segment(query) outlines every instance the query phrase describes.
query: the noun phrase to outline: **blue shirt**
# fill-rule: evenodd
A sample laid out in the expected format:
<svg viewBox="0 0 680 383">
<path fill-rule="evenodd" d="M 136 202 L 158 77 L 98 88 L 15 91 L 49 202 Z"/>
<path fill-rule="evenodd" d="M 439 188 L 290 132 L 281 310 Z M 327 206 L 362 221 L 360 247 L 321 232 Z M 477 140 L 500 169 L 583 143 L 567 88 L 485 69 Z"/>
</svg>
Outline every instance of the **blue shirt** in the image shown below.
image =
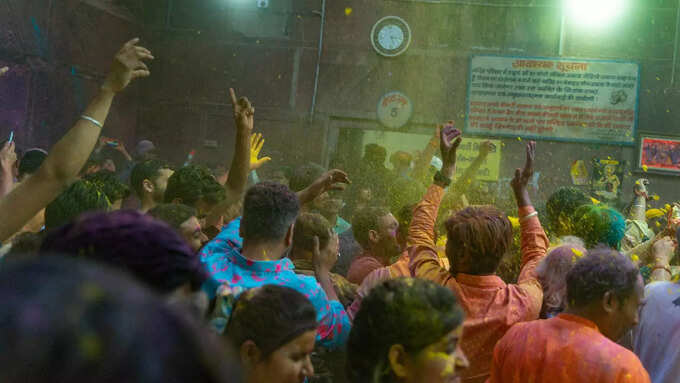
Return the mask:
<svg viewBox="0 0 680 383">
<path fill-rule="evenodd" d="M 314 277 L 295 274 L 293 263 L 287 258 L 271 261 L 254 261 L 247 259 L 241 255 L 242 240 L 238 241 L 234 237 L 234 227 L 237 238 L 240 219 L 233 221 L 212 241 L 207 244 L 200 253 L 201 261 L 205 264 L 212 279 L 219 283 L 226 283 L 232 287 L 239 287 L 246 289 L 272 284 L 293 288 L 307 297 L 316 309 L 319 326 L 317 333 L 317 340 L 318 344 L 329 349 L 337 348 L 345 344 L 351 328 L 351 324 L 345 310 L 340 302 L 329 300 L 326 294 Z"/>
</svg>

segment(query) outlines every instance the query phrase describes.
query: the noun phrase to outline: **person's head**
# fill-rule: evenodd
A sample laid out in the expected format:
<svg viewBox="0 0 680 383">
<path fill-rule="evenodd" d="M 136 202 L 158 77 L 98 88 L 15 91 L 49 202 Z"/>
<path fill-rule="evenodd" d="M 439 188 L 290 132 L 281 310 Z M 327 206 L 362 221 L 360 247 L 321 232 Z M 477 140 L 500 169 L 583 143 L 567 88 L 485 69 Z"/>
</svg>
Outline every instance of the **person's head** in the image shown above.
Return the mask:
<svg viewBox="0 0 680 383">
<path fill-rule="evenodd" d="M 403 151 L 398 151 L 393 153 L 390 157 L 390 161 L 395 171 L 399 174 L 405 175 L 406 172 L 410 169 L 413 158 L 411 154 L 407 152 Z"/>
<path fill-rule="evenodd" d="M 93 153 L 88 159 L 85 164 L 81 170 L 80 175 L 86 175 L 98 172 L 102 169 L 103 159 L 98 155 Z"/>
<path fill-rule="evenodd" d="M 154 290 L 166 295 L 178 294 L 187 296 L 198 290 L 206 279 L 205 272 L 197 256 L 177 233 L 166 224 L 136 211 L 117 211 L 110 213 L 100 213 L 83 216 L 74 222 L 48 233 L 42 244 L 42 251 L 67 254 L 94 260 L 128 271 Z"/>
<path fill-rule="evenodd" d="M 451 290 L 429 281 L 411 278 L 400 278 L 387 281 L 373 288 L 363 300 L 360 309 L 356 315 L 349 337 L 347 348 L 347 369 L 351 381 L 379 383 L 396 382 L 428 382 L 432 383 L 453 381 L 463 368 L 467 368 L 468 362 L 460 347 L 464 314 Z"/>
<path fill-rule="evenodd" d="M 123 200 L 130 195 L 130 188 L 119 180 L 113 172 L 105 170 L 100 171 L 92 174 L 86 175 L 83 179 L 92 183 L 100 189 L 107 197 L 111 204 L 111 210 L 120 210 Z"/>
<path fill-rule="evenodd" d="M 118 170 L 117 169 L 115 161 L 111 158 L 104 158 L 102 162 L 101 169 L 102 171 L 106 171 L 114 173 Z"/>
<path fill-rule="evenodd" d="M 603 334 L 615 342 L 631 327 L 638 323 L 639 318 L 638 313 L 644 297 L 644 285 L 639 271 L 628 258 L 616 251 L 606 247 L 602 247 L 588 251 L 587 255 L 578 260 L 567 275 L 567 295 L 569 312 L 580 313 L 595 323 Z"/>
<path fill-rule="evenodd" d="M 386 159 L 387 153 L 385 148 L 375 143 L 365 145 L 363 161 L 368 164 L 379 167 L 383 167 Z"/>
<path fill-rule="evenodd" d="M 207 236 L 203 233 L 201 225 L 197 217 L 196 209 L 182 204 L 159 204 L 148 212 L 149 215 L 158 220 L 165 222 L 178 232 L 195 252 L 199 251 L 208 240 Z"/>
<path fill-rule="evenodd" d="M 557 247 L 549 251 L 547 255 L 536 268 L 537 275 L 543 289 L 543 302 L 542 311 L 546 313 L 558 313 L 564 310 L 567 304 L 566 276 L 578 259 L 586 253 L 586 249 L 582 245 L 566 244 Z"/>
<path fill-rule="evenodd" d="M 155 203 L 159 203 L 163 202 L 165 193 L 168 183 L 168 179 L 172 176 L 174 172 L 166 162 L 158 160 L 148 160 L 138 163 L 133 169 L 130 178 L 130 183 L 132 188 L 140 199 L 148 198 Z"/>
<path fill-rule="evenodd" d="M 402 249 L 407 249 L 408 232 L 413 216 L 413 211 L 416 205 L 415 203 L 411 204 L 405 205 L 398 210 L 395 216 L 397 220 L 398 224 L 397 239 L 399 244 Z"/>
<path fill-rule="evenodd" d="M 47 156 L 48 153 L 45 150 L 37 148 L 27 150 L 21 158 L 19 164 L 18 175 L 19 181 L 23 181 L 27 177 L 35 173 L 40 167 Z"/>
<path fill-rule="evenodd" d="M 157 157 L 157 151 L 155 146 L 152 141 L 146 140 L 142 140 L 137 143 L 134 153 L 135 160 L 142 162 L 147 160 L 156 159 Z"/>
<path fill-rule="evenodd" d="M 308 163 L 308 164 L 298 167 L 293 173 L 290 179 L 290 189 L 295 192 L 298 192 L 308 187 L 309 186 L 326 172 L 325 168 L 317 164 L 313 163 Z"/>
<path fill-rule="evenodd" d="M 182 312 L 166 305 L 153 294 L 120 271 L 85 261 L 53 255 L 37 257 L 21 261 L 6 261 L 0 273 L 0 297 L 2 304 L 0 311 L 0 343 L 5 351 L 0 354 L 0 381 L 9 383 L 32 382 L 76 382 L 93 381 L 106 383 L 123 382 L 200 382 L 223 383 L 234 381 L 241 375 L 232 353 L 228 354 L 215 337 Z"/>
<path fill-rule="evenodd" d="M 314 250 L 314 237 L 317 237 L 319 241 L 319 250 L 324 249 L 329 245 L 330 241 L 334 234 L 333 229 L 327 219 L 320 214 L 314 213 L 302 212 L 297 218 L 295 222 L 295 229 L 293 237 L 293 247 L 294 251 L 302 251 L 311 254 Z"/>
<path fill-rule="evenodd" d="M 355 211 L 352 221 L 353 233 L 356 240 L 364 249 L 377 256 L 383 257 L 387 260 L 399 255 L 401 248 L 397 239 L 397 235 L 399 224 L 395 217 L 386 208 L 376 207 L 366 207 Z"/>
<path fill-rule="evenodd" d="M 501 260 L 511 246 L 513 238 L 512 226 L 506 214 L 492 206 L 472 206 L 459 211 L 445 222 L 447 234 L 446 253 L 453 271 L 463 273 L 477 275 L 486 275 L 495 273 Z"/>
<path fill-rule="evenodd" d="M 215 205 L 224 199 L 225 195 L 224 188 L 217 181 L 208 168 L 201 166 L 193 165 L 189 165 L 178 170 L 170 177 L 168 181 L 164 199 L 166 203 L 181 203 L 198 209 L 199 218 L 202 218 L 210 212 Z"/>
<path fill-rule="evenodd" d="M 266 181 L 250 187 L 244 196 L 243 214 L 240 229 L 240 233 L 245 242 L 254 243 L 267 243 L 280 245 L 286 248 L 292 244 L 294 224 L 300 210 L 300 204 L 297 195 L 283 185 Z"/>
<path fill-rule="evenodd" d="M 282 166 L 278 167 L 275 167 L 266 172 L 265 173 L 265 179 L 269 181 L 279 183 L 288 186 L 290 185 L 291 173 L 291 169 L 286 166 Z"/>
<path fill-rule="evenodd" d="M 619 249 L 621 241 L 625 234 L 625 230 L 626 226 L 624 217 L 617 211 L 611 208 L 594 205 L 584 205 L 577 209 L 573 216 L 574 225 L 573 234 L 583 239 L 588 248 L 592 248 L 600 244 L 606 245 L 614 249 Z"/>
<path fill-rule="evenodd" d="M 548 199 L 546 203 L 546 209 L 548 225 L 555 236 L 561 236 L 574 234 L 573 231 L 574 227 L 573 216 L 577 209 L 582 206 L 592 204 L 592 202 L 586 194 L 580 190 L 572 187 L 562 187 L 552 194 Z"/>
<path fill-rule="evenodd" d="M 237 300 L 225 332 L 226 335 L 239 352 L 248 383 L 266 383 L 270 382 L 291 383 L 303 382 L 315 373 L 310 358 L 315 346 L 316 331 L 318 326 L 315 308 L 307 298 L 299 292 L 288 287 L 273 285 L 266 285 L 244 292 Z"/>
<path fill-rule="evenodd" d="M 95 211 L 106 211 L 110 209 L 110 202 L 104 192 L 99 189 L 94 183 L 84 180 L 79 180 L 72 184 L 58 196 L 55 200 L 48 204 L 45 210 L 45 223 L 46 229 L 51 230 L 68 223 L 83 213 Z"/>
</svg>

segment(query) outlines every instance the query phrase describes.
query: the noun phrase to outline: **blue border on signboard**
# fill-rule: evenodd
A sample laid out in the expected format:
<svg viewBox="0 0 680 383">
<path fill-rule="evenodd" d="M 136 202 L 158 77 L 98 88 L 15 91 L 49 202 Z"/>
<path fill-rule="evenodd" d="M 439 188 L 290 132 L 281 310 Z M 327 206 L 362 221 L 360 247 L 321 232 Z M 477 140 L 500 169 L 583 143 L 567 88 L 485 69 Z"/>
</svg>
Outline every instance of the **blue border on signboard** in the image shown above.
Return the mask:
<svg viewBox="0 0 680 383">
<path fill-rule="evenodd" d="M 550 137 L 515 134 L 489 134 L 483 136 L 498 137 L 519 137 L 538 140 L 564 142 L 589 143 L 628 146 L 635 146 L 639 120 L 639 105 L 640 97 L 641 75 L 640 63 L 636 61 L 625 60 L 607 59 L 560 58 L 537 56 L 520 56 L 510 55 L 490 54 L 476 55 L 474 54 L 469 56 L 468 65 L 468 79 L 466 99 L 466 110 L 464 131 L 468 130 L 470 107 L 470 97 L 472 70 L 472 60 L 476 57 L 496 57 L 526 59 L 537 59 L 559 61 L 605 62 L 608 63 L 619 63 L 634 64 L 637 68 L 637 82 L 635 112 L 635 117 L 633 129 L 631 136 L 632 141 L 612 142 L 604 140 L 592 139 L 577 139 L 558 137 Z M 474 132 L 474 134 L 483 135 L 479 132 Z"/>
</svg>

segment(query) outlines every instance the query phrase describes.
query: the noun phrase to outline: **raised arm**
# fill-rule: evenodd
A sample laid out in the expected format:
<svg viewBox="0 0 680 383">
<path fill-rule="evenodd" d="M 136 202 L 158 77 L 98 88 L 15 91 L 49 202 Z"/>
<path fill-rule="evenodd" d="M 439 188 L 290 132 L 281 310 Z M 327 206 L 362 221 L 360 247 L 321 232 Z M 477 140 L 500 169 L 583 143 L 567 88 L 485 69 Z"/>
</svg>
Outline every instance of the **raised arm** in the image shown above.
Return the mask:
<svg viewBox="0 0 680 383">
<path fill-rule="evenodd" d="M 526 145 L 526 161 L 523 170 L 517 169 L 511 184 L 518 206 L 521 231 L 521 241 L 522 263 L 518 283 L 531 298 L 532 308 L 531 317 L 538 316 L 541 307 L 543 294 L 541 286 L 537 279 L 535 269 L 546 254 L 549 244 L 548 240 L 538 218 L 538 214 L 533 207 L 528 192 L 527 186 L 534 173 L 534 164 L 536 143 L 532 141 Z"/>
<path fill-rule="evenodd" d="M 437 124 L 435 132 L 433 136 L 428 143 L 414 164 L 414 168 L 411 173 L 412 178 L 419 181 L 423 181 L 427 174 L 427 171 L 440 142 L 440 133 L 442 126 Z M 449 121 L 449 125 L 453 125 L 453 121 Z"/>
<path fill-rule="evenodd" d="M 250 169 L 250 134 L 254 125 L 254 117 L 255 109 L 247 98 L 243 97 L 238 100 L 234 90 L 230 88 L 230 96 L 233 107 L 233 114 L 236 127 L 236 131 L 235 150 L 225 187 L 226 195 L 225 199 L 215 206 L 207 219 L 208 222 L 215 222 L 219 221 L 221 217 L 227 213 L 231 206 L 239 202 L 245 192 L 247 185 L 248 174 Z"/>
<path fill-rule="evenodd" d="M 31 218 L 54 199 L 77 175 L 87 160 L 96 144 L 106 119 L 115 94 L 126 88 L 133 79 L 150 76 L 149 70 L 143 61 L 153 59 L 150 50 L 136 45 L 140 39 L 133 39 L 125 44 L 115 57 L 111 71 L 97 94 L 87 107 L 82 117 L 51 150 L 41 167 L 30 177 L 18 186 L 9 194 L 0 200 L 0 211 L 5 212 L 4 218 L 0 223 L 0 241 L 4 241 L 17 231 Z"/>
<path fill-rule="evenodd" d="M 13 174 L 16 164 L 17 158 L 15 150 L 15 143 L 7 141 L 0 151 L 0 197 L 7 195 L 12 189 L 14 185 L 14 174 Z"/>
<path fill-rule="evenodd" d="M 326 191 L 337 190 L 344 190 L 348 184 L 352 184 L 347 175 L 344 171 L 337 169 L 333 169 L 325 173 L 311 184 L 311 185 L 297 193 L 301 205 L 311 202 Z"/>
<path fill-rule="evenodd" d="M 444 190 L 450 183 L 455 173 L 456 151 L 461 142 L 461 132 L 451 125 L 447 125 L 441 131 L 440 146 L 442 154 L 443 165 L 442 170 L 438 173 L 434 182 L 429 188 L 421 202 L 415 207 L 407 241 L 412 246 L 409 253 L 410 261 L 410 268 L 412 275 L 439 283 L 442 283 L 451 276 L 448 271 L 440 266 L 435 248 L 436 244 L 434 229 L 440 203 L 444 194 Z"/>
</svg>

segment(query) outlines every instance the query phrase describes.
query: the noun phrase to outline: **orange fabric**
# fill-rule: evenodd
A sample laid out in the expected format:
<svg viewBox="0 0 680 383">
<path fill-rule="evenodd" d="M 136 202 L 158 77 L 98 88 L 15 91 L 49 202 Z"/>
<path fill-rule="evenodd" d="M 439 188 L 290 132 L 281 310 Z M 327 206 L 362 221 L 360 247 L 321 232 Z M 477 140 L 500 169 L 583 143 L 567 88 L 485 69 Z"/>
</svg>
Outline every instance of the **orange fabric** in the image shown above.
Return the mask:
<svg viewBox="0 0 680 383">
<path fill-rule="evenodd" d="M 556 317 L 546 320 L 538 320 L 513 326 L 497 345 L 494 354 L 492 374 L 487 383 L 523 383 L 527 382 L 564 383 L 582 382 L 589 383 L 650 383 L 650 377 L 635 354 L 602 335 L 594 323 L 584 318 L 567 314 L 561 314 Z"/>
<path fill-rule="evenodd" d="M 450 289 L 456 294 L 466 314 L 464 325 L 464 333 L 461 346 L 470 362 L 470 367 L 463 372 L 462 377 L 465 383 L 482 383 L 489 377 L 494 346 L 514 323 L 538 319 L 543 297 L 542 287 L 536 278 L 535 268 L 546 253 L 549 242 L 536 215 L 521 222 L 522 267 L 518 284 L 506 285 L 498 276 L 480 276 L 459 274 L 455 277 L 446 269 L 441 267 L 437 256 L 434 235 L 434 226 L 444 190 L 436 185 L 431 185 L 421 202 L 415 207 L 412 224 L 409 229 L 409 241 L 414 245 L 411 249 L 410 256 L 411 260 L 410 267 L 413 276 L 433 281 Z M 530 206 L 519 209 L 520 217 L 524 217 L 535 210 Z"/>
</svg>

